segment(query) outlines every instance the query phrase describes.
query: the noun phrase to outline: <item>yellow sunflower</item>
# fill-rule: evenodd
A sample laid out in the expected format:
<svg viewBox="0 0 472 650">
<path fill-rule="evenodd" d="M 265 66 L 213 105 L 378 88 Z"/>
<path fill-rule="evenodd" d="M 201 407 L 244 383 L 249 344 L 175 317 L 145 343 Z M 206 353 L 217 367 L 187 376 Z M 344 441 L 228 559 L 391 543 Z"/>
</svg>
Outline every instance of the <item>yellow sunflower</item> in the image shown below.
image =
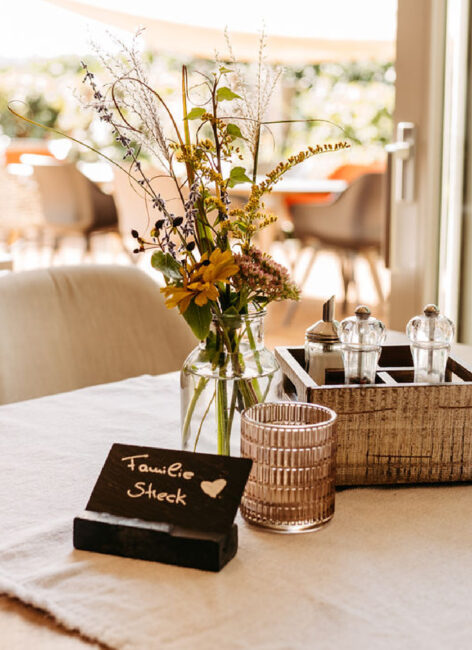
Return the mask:
<svg viewBox="0 0 472 650">
<path fill-rule="evenodd" d="M 231 249 L 223 252 L 219 249 L 215 249 L 211 254 L 209 258 L 209 264 L 202 266 L 202 276 L 205 282 L 227 282 L 228 278 L 235 274 L 239 271 L 239 267 L 235 262 Z M 208 255 L 206 252 L 202 257 L 201 262 L 208 260 Z"/>
<path fill-rule="evenodd" d="M 178 306 L 181 313 L 185 312 L 194 294 L 185 287 L 181 287 L 170 285 L 159 289 L 165 295 L 166 299 L 165 304 L 170 309 Z"/>
<path fill-rule="evenodd" d="M 171 285 L 161 288 L 161 292 L 166 296 L 166 307 L 171 308 L 178 306 L 180 312 L 184 313 L 194 297 L 196 306 L 204 306 L 209 301 L 217 301 L 219 294 L 216 284 L 217 282 L 226 283 L 230 277 L 239 271 L 239 266 L 234 262 L 233 253 L 229 250 L 224 252 L 219 249 L 215 249 L 208 258 L 208 253 L 203 254 L 200 261 L 193 266 L 187 273 L 183 274 L 183 287 Z"/>
</svg>

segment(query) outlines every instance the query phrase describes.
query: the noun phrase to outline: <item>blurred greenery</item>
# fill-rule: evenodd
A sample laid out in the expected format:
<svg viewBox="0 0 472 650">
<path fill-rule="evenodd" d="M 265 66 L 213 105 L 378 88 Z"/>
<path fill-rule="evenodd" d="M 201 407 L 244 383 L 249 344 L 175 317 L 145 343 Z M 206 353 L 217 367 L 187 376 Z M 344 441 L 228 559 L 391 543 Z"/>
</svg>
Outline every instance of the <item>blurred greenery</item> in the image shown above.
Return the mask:
<svg viewBox="0 0 472 650">
<path fill-rule="evenodd" d="M 31 94 L 26 96 L 24 100 L 14 102 L 12 106 L 15 110 L 31 120 L 36 121 L 49 127 L 55 127 L 60 113 L 60 107 L 48 103 L 44 96 L 40 94 Z M 43 128 L 21 121 L 7 110 L 7 106 L 10 99 L 4 92 L 0 91 L 0 107 L 1 114 L 0 123 L 4 134 L 13 138 L 43 138 L 45 133 Z"/>
<path fill-rule="evenodd" d="M 285 67 L 281 90 L 274 95 L 268 120 L 286 119 L 303 120 L 318 118 L 325 121 L 300 122 L 276 127 L 266 134 L 261 161 L 269 163 L 303 148 L 308 144 L 350 138 L 360 143 L 344 155 L 357 161 L 368 162 L 384 158 L 384 145 L 391 140 L 393 119 L 395 72 L 393 62 L 369 62 L 323 63 L 313 65 Z M 34 138 L 51 137 L 47 132 L 21 121 L 10 114 L 6 107 L 9 101 L 20 100 L 13 107 L 29 118 L 60 130 L 103 151 L 108 155 L 119 157 L 116 143 L 107 125 L 99 121 L 92 111 L 85 111 L 75 95 L 87 93 L 89 89 L 81 83 L 83 76 L 79 57 L 63 57 L 44 61 L 26 61 L 16 65 L 0 68 L 0 132 L 12 138 L 30 137 Z M 205 73 L 215 68 L 212 62 L 145 52 L 144 56 L 150 67 L 150 76 L 152 83 L 168 101 L 172 110 L 180 114 L 179 86 L 181 65 L 186 62 L 192 75 L 197 69 Z M 93 159 L 94 154 L 73 147 L 72 156 Z M 96 60 L 86 59 L 93 72 L 100 72 L 100 64 Z M 326 121 L 342 126 L 342 131 Z M 336 158 L 338 164 L 342 164 L 341 156 Z M 326 164 L 324 160 L 315 164 Z"/>
<path fill-rule="evenodd" d="M 286 84 L 291 84 L 293 91 L 292 107 L 294 119 L 307 119 L 313 116 L 313 109 L 318 116 L 342 125 L 347 137 L 358 139 L 363 147 L 379 145 L 383 146 L 392 140 L 395 70 L 393 62 L 369 62 L 323 63 L 308 66 L 286 68 Z M 306 122 L 303 129 L 307 134 L 317 127 L 316 122 Z M 339 137 L 339 130 L 331 129 L 328 137 Z M 291 136 L 290 131 L 286 136 L 288 141 Z"/>
</svg>

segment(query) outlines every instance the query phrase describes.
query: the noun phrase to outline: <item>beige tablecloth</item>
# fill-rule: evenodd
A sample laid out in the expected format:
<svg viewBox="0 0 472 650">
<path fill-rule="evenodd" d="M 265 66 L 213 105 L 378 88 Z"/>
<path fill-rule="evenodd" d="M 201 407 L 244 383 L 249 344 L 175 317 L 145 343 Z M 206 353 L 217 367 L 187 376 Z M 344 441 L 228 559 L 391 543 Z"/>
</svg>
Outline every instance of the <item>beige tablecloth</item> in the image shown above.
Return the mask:
<svg viewBox="0 0 472 650">
<path fill-rule="evenodd" d="M 240 546 L 236 558 L 218 574 L 78 551 L 72 548 L 72 518 L 83 509 L 111 444 L 116 441 L 178 447 L 178 380 L 175 374 L 156 378 L 144 377 L 0 407 L 0 590 L 46 610 L 65 626 L 120 650 L 248 648 L 279 650 L 296 648 L 337 649 L 469 649 L 472 635 L 471 599 L 472 593 L 472 486 L 345 490 L 338 494 L 334 522 L 318 533 L 284 537 L 253 529 L 240 520 Z"/>
</svg>

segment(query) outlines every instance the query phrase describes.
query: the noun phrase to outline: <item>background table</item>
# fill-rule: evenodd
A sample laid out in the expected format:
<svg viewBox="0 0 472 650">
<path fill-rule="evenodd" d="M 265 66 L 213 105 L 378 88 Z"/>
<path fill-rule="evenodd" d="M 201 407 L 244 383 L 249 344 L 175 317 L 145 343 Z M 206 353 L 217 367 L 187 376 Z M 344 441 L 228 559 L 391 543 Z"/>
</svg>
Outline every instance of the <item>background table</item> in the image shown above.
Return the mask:
<svg viewBox="0 0 472 650">
<path fill-rule="evenodd" d="M 156 648 L 251 648 L 280 650 L 290 648 L 416 648 L 469 648 L 472 629 L 470 606 L 472 578 L 472 487 L 462 486 L 355 489 L 338 492 L 334 521 L 320 532 L 295 536 L 275 535 L 252 528 L 239 519 L 240 545 L 236 558 L 218 574 L 77 551 L 72 548 L 72 518 L 83 509 L 112 441 L 178 447 L 178 378 L 176 374 L 140 378 L 0 407 L 0 486 L 2 521 L 0 532 L 0 591 L 48 611 L 64 626 L 115 648 L 145 650 Z M 88 645 L 83 639 L 69 637 L 38 614 L 21 615 L 21 608 L 4 599 L 0 623 L 0 648 L 70 648 Z"/>
<path fill-rule="evenodd" d="M 338 194 L 343 192 L 348 186 L 348 182 L 341 179 L 330 179 L 301 177 L 292 175 L 284 177 L 274 185 L 271 194 L 276 195 L 305 194 L 322 194 L 329 193 Z M 250 185 L 238 185 L 231 189 L 231 194 L 245 196 L 249 195 Z M 256 179 L 258 183 L 264 180 L 267 177 L 261 176 Z"/>
<path fill-rule="evenodd" d="M 290 212 L 287 206 L 286 199 L 293 195 L 323 195 L 330 194 L 334 197 L 347 189 L 348 184 L 345 180 L 330 179 L 308 178 L 292 176 L 282 178 L 264 198 L 264 202 L 269 212 L 277 216 L 277 221 L 257 233 L 258 246 L 264 251 L 269 252 L 272 244 L 279 235 L 284 222 L 291 222 Z M 238 185 L 231 189 L 230 196 L 247 200 L 250 188 L 249 184 Z M 265 177 L 258 177 L 258 183 Z"/>
</svg>

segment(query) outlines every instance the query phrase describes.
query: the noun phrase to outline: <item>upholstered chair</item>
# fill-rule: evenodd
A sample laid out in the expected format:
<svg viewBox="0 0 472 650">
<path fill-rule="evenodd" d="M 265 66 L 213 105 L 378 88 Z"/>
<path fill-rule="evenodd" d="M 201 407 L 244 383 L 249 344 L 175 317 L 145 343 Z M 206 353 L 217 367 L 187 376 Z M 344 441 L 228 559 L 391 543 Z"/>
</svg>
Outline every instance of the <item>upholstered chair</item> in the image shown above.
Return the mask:
<svg viewBox="0 0 472 650">
<path fill-rule="evenodd" d="M 348 285 L 354 280 L 353 263 L 356 256 L 361 255 L 367 259 L 370 268 L 380 304 L 384 301 L 382 286 L 379 274 L 378 265 L 385 234 L 384 211 L 384 173 L 367 173 L 357 178 L 341 195 L 323 205 L 304 203 L 290 205 L 290 213 L 293 225 L 293 236 L 305 247 L 310 249 L 310 259 L 301 283 L 302 289 L 309 276 L 318 252 L 323 249 L 333 249 L 340 257 L 344 288 L 344 300 L 346 309 Z"/>
<path fill-rule="evenodd" d="M 196 341 L 186 323 L 176 310 L 167 310 L 155 280 L 134 267 L 95 265 L 85 265 L 73 267 L 59 267 L 7 274 L 0 278 L 0 404 L 33 398 L 92 385 L 116 381 L 143 374 L 158 374 L 178 370 Z"/>
</svg>

